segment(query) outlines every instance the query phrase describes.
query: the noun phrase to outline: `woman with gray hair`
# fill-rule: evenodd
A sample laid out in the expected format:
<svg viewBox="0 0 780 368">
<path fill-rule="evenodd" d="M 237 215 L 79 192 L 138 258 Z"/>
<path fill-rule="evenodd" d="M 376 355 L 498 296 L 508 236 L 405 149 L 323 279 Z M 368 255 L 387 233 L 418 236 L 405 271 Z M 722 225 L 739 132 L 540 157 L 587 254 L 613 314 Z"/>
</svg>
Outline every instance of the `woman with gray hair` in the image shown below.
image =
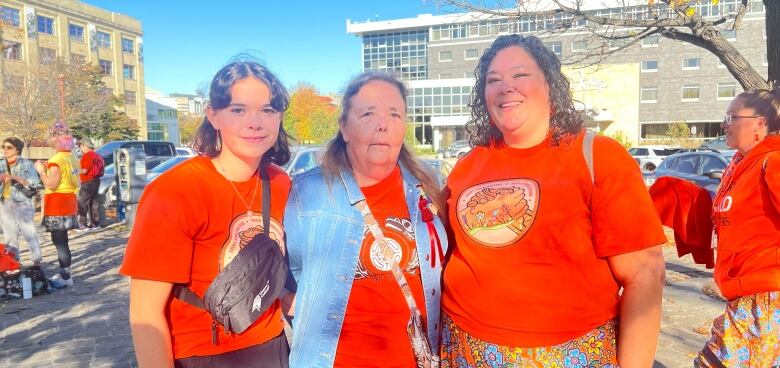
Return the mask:
<svg viewBox="0 0 780 368">
<path fill-rule="evenodd" d="M 0 212 L 0 220 L 2 224 L 5 246 L 15 253 L 17 261 L 19 257 L 19 235 L 24 238 L 30 251 L 30 256 L 34 266 L 38 266 L 42 261 L 40 246 L 34 223 L 34 207 L 32 197 L 27 197 L 32 193 L 27 190 L 41 185 L 41 181 L 34 167 L 33 161 L 20 157 L 25 143 L 20 139 L 15 137 L 9 137 L 2 141 L 2 149 L 5 157 L 0 167 Z"/>
<path fill-rule="evenodd" d="M 387 74 L 372 72 L 359 75 L 350 82 L 344 94 L 338 134 L 329 144 L 321 166 L 295 177 L 285 213 L 290 270 L 298 285 L 290 361 L 291 367 L 327 366 L 428 367 L 437 366 L 440 282 L 443 255 L 447 248 L 446 235 L 436 209 L 441 208 L 440 191 L 431 175 L 404 144 L 406 129 L 406 88 L 399 80 Z"/>
</svg>

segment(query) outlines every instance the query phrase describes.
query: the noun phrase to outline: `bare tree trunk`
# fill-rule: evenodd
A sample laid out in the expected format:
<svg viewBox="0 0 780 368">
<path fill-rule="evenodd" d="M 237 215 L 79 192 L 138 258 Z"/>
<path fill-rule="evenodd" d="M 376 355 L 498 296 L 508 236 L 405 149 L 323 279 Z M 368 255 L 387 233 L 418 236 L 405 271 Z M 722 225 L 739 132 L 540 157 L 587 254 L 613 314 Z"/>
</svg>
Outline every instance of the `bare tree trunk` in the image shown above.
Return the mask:
<svg viewBox="0 0 780 368">
<path fill-rule="evenodd" d="M 768 80 L 772 83 L 774 87 L 780 87 L 780 1 L 776 0 L 763 0 L 766 12 L 765 18 L 768 72 Z"/>
</svg>

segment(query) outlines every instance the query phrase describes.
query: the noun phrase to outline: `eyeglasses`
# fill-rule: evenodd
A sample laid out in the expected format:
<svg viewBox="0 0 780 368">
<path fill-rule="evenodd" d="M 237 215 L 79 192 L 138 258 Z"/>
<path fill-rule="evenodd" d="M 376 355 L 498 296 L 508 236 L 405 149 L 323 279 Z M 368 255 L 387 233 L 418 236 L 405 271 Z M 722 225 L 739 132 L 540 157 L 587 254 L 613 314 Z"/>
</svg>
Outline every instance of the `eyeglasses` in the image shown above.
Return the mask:
<svg viewBox="0 0 780 368">
<path fill-rule="evenodd" d="M 1 147 L 5 150 L 14 150 L 16 149 L 15 146 L 9 145 L 4 145 Z"/>
<path fill-rule="evenodd" d="M 763 116 L 748 116 L 738 115 L 726 114 L 724 117 L 723 124 L 730 126 L 734 121 L 734 119 L 747 118 L 759 118 Z"/>
</svg>

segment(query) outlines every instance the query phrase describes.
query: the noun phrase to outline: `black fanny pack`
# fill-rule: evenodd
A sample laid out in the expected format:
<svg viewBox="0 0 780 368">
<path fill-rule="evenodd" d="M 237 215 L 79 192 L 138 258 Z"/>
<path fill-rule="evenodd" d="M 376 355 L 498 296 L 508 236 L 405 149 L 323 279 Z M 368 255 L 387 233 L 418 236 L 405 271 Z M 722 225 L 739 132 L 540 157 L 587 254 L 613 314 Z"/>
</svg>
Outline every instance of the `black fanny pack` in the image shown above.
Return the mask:
<svg viewBox="0 0 780 368">
<path fill-rule="evenodd" d="M 284 288 L 287 272 L 287 265 L 278 243 L 269 237 L 270 225 L 270 182 L 264 163 L 259 169 L 262 180 L 262 201 L 263 233 L 258 234 L 244 247 L 236 255 L 229 264 L 225 266 L 208 287 L 202 299 L 183 284 L 174 285 L 173 295 L 178 299 L 209 312 L 212 317 L 212 342 L 217 345 L 217 322 L 227 331 L 239 334 L 249 328 L 279 297 Z"/>
</svg>

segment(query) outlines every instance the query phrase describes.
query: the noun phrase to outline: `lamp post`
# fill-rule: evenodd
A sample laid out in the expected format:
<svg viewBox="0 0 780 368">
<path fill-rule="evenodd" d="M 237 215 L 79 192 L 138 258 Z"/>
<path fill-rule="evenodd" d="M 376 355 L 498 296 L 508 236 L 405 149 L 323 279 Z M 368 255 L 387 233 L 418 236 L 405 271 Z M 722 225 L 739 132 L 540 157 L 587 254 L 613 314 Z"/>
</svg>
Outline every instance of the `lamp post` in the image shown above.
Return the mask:
<svg viewBox="0 0 780 368">
<path fill-rule="evenodd" d="M 60 104 L 59 109 L 59 120 L 64 123 L 65 121 L 65 100 L 64 95 L 65 81 L 65 77 L 63 74 L 59 74 L 57 77 L 59 89 L 59 100 Z"/>
</svg>

